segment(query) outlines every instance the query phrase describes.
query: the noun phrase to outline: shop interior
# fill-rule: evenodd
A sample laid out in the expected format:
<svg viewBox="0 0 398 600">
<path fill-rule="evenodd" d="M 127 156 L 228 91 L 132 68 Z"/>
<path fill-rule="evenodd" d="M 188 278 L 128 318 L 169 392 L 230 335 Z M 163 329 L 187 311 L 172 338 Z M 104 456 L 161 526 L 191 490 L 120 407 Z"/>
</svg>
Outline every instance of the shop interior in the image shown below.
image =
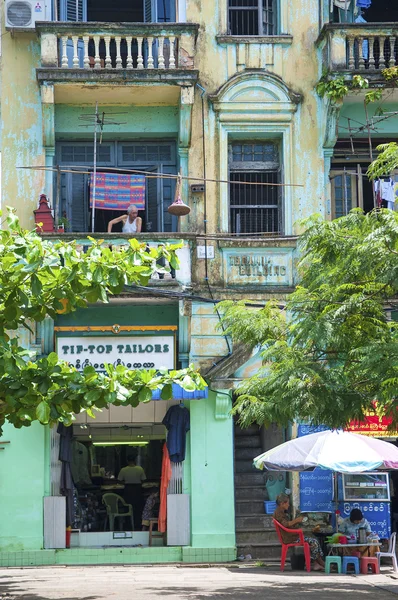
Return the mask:
<svg viewBox="0 0 398 600">
<path fill-rule="evenodd" d="M 160 424 L 119 425 L 81 424 L 73 426 L 73 435 L 71 443 L 71 458 L 70 469 L 74 485 L 70 519 L 72 531 L 81 534 L 96 534 L 113 532 L 112 538 L 120 539 L 122 536 L 131 538 L 136 537 L 125 532 L 146 532 L 149 528 L 149 519 L 157 519 L 160 501 L 159 497 L 162 461 L 162 450 L 166 435 L 166 428 Z M 134 483 L 128 482 L 124 475 L 126 467 L 134 469 Z M 96 545 L 106 544 L 105 536 L 95 535 Z"/>
</svg>

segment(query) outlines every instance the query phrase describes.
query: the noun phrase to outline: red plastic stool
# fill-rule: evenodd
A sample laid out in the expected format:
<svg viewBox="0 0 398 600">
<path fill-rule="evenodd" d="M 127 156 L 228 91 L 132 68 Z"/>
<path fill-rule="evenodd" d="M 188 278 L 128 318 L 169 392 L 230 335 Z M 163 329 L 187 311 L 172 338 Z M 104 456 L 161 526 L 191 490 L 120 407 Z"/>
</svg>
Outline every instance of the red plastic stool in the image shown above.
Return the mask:
<svg viewBox="0 0 398 600">
<path fill-rule="evenodd" d="M 377 558 L 373 557 L 362 557 L 361 560 L 361 574 L 365 574 L 365 575 L 369 573 L 368 568 L 369 570 L 369 565 L 371 568 L 371 572 L 375 574 L 379 574 L 380 573 L 379 562 Z"/>
</svg>

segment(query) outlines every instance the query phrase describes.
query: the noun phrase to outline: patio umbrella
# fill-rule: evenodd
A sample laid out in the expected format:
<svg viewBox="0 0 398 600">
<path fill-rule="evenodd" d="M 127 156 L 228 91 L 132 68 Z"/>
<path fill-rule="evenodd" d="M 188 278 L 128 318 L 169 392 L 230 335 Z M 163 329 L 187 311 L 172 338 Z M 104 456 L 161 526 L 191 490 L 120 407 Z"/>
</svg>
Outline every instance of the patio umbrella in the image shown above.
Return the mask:
<svg viewBox="0 0 398 600">
<path fill-rule="evenodd" d="M 361 473 L 376 470 L 393 470 L 398 469 L 398 448 L 390 443 L 353 433 L 340 430 L 327 430 L 297 438 L 284 443 L 254 458 L 254 466 L 260 469 L 266 469 L 272 471 L 311 471 L 318 467 L 341 473 Z"/>
</svg>

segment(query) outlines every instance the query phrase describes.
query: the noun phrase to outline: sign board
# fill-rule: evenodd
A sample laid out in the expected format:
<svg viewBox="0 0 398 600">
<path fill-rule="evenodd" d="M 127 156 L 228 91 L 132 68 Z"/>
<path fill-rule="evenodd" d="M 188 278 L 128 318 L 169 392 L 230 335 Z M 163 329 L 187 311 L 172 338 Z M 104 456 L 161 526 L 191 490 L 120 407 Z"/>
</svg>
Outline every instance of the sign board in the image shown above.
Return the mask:
<svg viewBox="0 0 398 600">
<path fill-rule="evenodd" d="M 389 429 L 392 422 L 392 418 L 377 415 L 375 414 L 368 414 L 362 422 L 351 422 L 346 430 L 356 433 L 359 433 L 363 435 L 380 438 L 385 437 L 398 437 L 398 431 Z"/>
<path fill-rule="evenodd" d="M 382 502 L 362 501 L 360 502 L 347 502 L 339 503 L 339 507 L 341 515 L 344 518 L 349 517 L 350 513 L 353 508 L 359 508 L 368 521 L 373 532 L 378 534 L 380 538 L 389 538 L 391 534 L 390 506 L 389 502 Z"/>
<path fill-rule="evenodd" d="M 223 248 L 223 258 L 225 278 L 225 282 L 230 285 L 237 286 L 256 286 L 260 285 L 277 286 L 293 286 L 293 249 L 289 248 L 285 249 L 265 248 L 241 248 L 227 249 Z"/>
<path fill-rule="evenodd" d="M 149 369 L 153 368 L 158 369 L 162 367 L 169 369 L 175 369 L 175 339 L 173 335 L 148 336 L 111 336 L 77 336 L 57 337 L 56 350 L 60 358 L 68 362 L 79 370 L 83 370 L 84 366 L 92 366 L 99 371 L 104 370 L 104 364 L 110 364 L 116 366 L 120 364 L 132 369 Z"/>
<path fill-rule="evenodd" d="M 333 475 L 331 471 L 319 468 L 311 472 L 300 472 L 300 512 L 334 512 L 333 491 Z"/>
</svg>

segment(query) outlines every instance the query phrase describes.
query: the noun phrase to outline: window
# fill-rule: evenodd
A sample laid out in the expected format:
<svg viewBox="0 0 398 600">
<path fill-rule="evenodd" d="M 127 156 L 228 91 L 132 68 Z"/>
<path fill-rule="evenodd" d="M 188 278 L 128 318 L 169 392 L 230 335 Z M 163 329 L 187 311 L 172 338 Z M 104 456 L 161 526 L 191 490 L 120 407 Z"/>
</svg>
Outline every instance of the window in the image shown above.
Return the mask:
<svg viewBox="0 0 398 600">
<path fill-rule="evenodd" d="M 178 220 L 167 211 L 173 200 L 175 188 L 175 179 L 158 177 L 158 174 L 177 174 L 175 143 L 171 140 L 163 141 L 137 141 L 131 142 L 104 142 L 97 146 L 97 164 L 99 171 L 107 171 L 107 167 L 118 167 L 121 173 L 123 168 L 128 172 L 133 169 L 153 172 L 153 176 L 146 177 L 146 209 L 139 214 L 143 221 L 142 232 L 171 232 L 176 230 Z M 68 223 L 67 230 L 74 232 L 85 232 L 90 230 L 91 214 L 89 203 L 89 173 L 62 173 L 59 215 L 66 218 Z M 84 170 L 92 170 L 94 155 L 93 142 L 63 142 L 57 145 L 57 162 L 63 166 L 88 166 Z M 95 218 L 95 232 L 106 232 L 108 220 L 120 216 L 120 212 L 96 209 Z M 117 224 L 113 231 L 118 231 Z"/>
<path fill-rule="evenodd" d="M 230 208 L 230 231 L 237 234 L 254 233 L 279 233 L 281 229 L 281 186 L 273 185 L 281 182 L 278 145 L 273 142 L 260 143 L 256 142 L 233 143 L 229 148 Z"/>
<path fill-rule="evenodd" d="M 256 35 L 260 36 L 269 35 L 274 35 L 276 32 L 276 15 L 275 6 L 276 0 L 229 0 L 229 13 L 228 17 L 229 25 L 229 35 L 245 36 Z"/>
</svg>

